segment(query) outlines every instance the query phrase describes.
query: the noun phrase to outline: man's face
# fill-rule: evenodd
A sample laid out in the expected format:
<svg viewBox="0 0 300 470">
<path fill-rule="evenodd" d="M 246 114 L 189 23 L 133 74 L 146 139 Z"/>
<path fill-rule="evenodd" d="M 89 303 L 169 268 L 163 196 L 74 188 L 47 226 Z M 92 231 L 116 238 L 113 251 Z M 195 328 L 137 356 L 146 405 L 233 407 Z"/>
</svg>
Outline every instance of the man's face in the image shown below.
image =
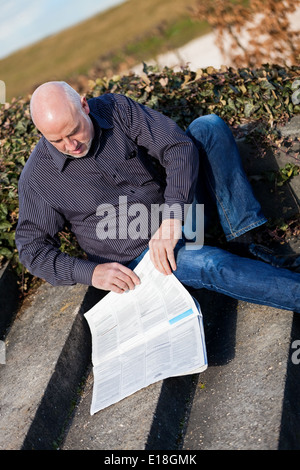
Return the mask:
<svg viewBox="0 0 300 470">
<path fill-rule="evenodd" d="M 82 98 L 82 107 L 81 112 L 74 109 L 70 109 L 58 116 L 60 117 L 49 124 L 46 129 L 41 130 L 45 138 L 58 150 L 64 154 L 79 158 L 85 156 L 88 152 L 91 146 L 94 135 L 94 128 L 91 120 L 88 115 L 89 113 L 89 108 L 85 98 Z"/>
</svg>

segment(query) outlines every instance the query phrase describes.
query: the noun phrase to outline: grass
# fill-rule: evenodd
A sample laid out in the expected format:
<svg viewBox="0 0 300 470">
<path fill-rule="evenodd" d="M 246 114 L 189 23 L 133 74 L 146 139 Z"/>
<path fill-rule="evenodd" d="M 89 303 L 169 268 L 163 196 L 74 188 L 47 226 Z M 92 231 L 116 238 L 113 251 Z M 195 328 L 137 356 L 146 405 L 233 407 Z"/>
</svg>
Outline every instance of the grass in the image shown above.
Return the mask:
<svg viewBox="0 0 300 470">
<path fill-rule="evenodd" d="M 198 36 L 205 33 L 210 29 L 204 22 L 194 21 L 189 17 L 184 17 L 170 25 L 164 30 L 155 35 L 152 35 L 140 41 L 127 45 L 124 52 L 128 55 L 133 56 L 139 61 L 145 60 L 145 58 L 154 57 L 161 53 L 172 49 L 177 48 Z"/>
<path fill-rule="evenodd" d="M 129 64 L 138 63 L 155 58 L 160 54 L 170 50 L 176 49 L 189 41 L 206 33 L 209 31 L 209 27 L 206 23 L 192 20 L 190 17 L 184 17 L 164 28 L 159 28 L 151 34 L 142 38 L 138 41 L 134 41 L 128 44 L 121 50 L 109 57 L 111 72 L 117 72 L 119 67 L 127 69 Z M 100 71 L 104 70 L 99 66 Z"/>
<path fill-rule="evenodd" d="M 47 80 L 67 80 L 80 74 L 87 74 L 96 64 L 96 68 L 101 71 L 113 71 L 130 59 L 131 63 L 149 59 L 157 54 L 184 44 L 188 41 L 208 31 L 208 25 L 191 20 L 191 8 L 195 7 L 199 0 L 166 0 L 128 0 L 122 4 L 68 29 L 21 50 L 0 61 L 0 79 L 5 81 L 8 101 L 13 97 L 24 96 L 32 92 L 37 85 Z M 105 70 L 101 70 L 101 64 L 105 65 Z"/>
</svg>

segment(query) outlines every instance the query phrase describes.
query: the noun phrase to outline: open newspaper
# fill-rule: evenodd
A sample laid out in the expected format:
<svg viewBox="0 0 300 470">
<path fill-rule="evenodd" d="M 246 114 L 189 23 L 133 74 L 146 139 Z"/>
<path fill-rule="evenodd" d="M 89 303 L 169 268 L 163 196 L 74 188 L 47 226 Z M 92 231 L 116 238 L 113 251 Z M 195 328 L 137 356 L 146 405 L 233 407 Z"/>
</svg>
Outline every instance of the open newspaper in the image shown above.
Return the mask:
<svg viewBox="0 0 300 470">
<path fill-rule="evenodd" d="M 154 268 L 148 252 L 134 270 L 142 282 L 133 290 L 120 294 L 111 292 L 85 314 L 92 334 L 92 357 L 94 381 L 92 402 L 90 411 L 92 415 L 98 411 L 113 404 L 147 386 L 165 378 L 202 372 L 207 368 L 207 359 L 202 317 L 200 308 L 189 293 L 174 275 L 165 276 Z"/>
</svg>

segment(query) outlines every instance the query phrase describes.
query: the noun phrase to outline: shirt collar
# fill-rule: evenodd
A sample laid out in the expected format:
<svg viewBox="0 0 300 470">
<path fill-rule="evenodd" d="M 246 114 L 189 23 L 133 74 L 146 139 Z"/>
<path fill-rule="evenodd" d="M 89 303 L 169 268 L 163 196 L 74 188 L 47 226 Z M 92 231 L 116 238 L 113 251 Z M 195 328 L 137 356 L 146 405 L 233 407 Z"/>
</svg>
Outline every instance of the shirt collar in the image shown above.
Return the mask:
<svg viewBox="0 0 300 470">
<path fill-rule="evenodd" d="M 91 118 L 94 128 L 94 132 L 95 130 L 94 136 L 91 147 L 88 153 L 85 157 L 80 158 L 85 158 L 95 156 L 99 148 L 102 129 L 108 129 L 113 128 L 113 125 L 103 118 L 92 112 L 90 112 L 89 117 Z M 42 137 L 52 157 L 55 164 L 60 172 L 62 172 L 64 168 L 67 161 L 76 159 L 76 157 L 69 156 L 64 154 L 58 150 L 44 137 Z"/>
</svg>

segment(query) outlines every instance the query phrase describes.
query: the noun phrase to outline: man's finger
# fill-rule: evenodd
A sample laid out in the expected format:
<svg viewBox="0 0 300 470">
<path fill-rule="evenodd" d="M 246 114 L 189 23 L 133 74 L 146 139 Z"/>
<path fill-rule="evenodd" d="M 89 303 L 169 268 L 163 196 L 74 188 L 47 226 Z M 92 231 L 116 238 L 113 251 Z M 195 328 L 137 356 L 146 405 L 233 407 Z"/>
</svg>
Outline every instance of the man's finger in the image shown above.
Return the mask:
<svg viewBox="0 0 300 470">
<path fill-rule="evenodd" d="M 171 274 L 171 269 L 168 261 L 167 254 L 167 253 L 165 249 L 158 250 L 160 249 L 156 249 L 154 250 L 150 250 L 150 257 L 152 253 L 152 261 L 157 270 L 161 272 L 162 274 L 167 275 Z"/>
<path fill-rule="evenodd" d="M 165 249 L 159 253 L 159 257 L 161 265 L 163 269 L 163 273 L 166 275 L 170 275 L 172 273 L 169 262 L 167 254 L 167 252 Z"/>
<path fill-rule="evenodd" d="M 161 262 L 161 260 L 158 249 L 153 248 L 153 247 L 154 246 L 150 247 L 150 258 L 153 264 L 157 270 L 163 274 L 165 274 L 165 271 Z"/>
<path fill-rule="evenodd" d="M 140 280 L 136 273 L 129 268 L 125 267 L 127 266 L 120 265 L 119 267 L 119 271 L 121 271 L 117 274 L 117 278 L 118 277 L 124 281 L 133 288 L 136 286 L 134 285 L 138 285 L 140 284 Z"/>
<path fill-rule="evenodd" d="M 130 269 L 123 265 L 119 263 L 106 263 L 100 264 L 94 269 L 92 280 L 92 285 L 97 288 L 107 290 L 111 290 L 115 292 L 123 292 L 130 289 L 134 289 L 136 285 L 140 284 L 140 280 L 138 276 Z"/>
<path fill-rule="evenodd" d="M 167 257 L 171 267 L 172 271 L 175 271 L 177 268 L 174 252 L 175 251 L 171 248 L 170 247 L 167 251 Z"/>
</svg>

